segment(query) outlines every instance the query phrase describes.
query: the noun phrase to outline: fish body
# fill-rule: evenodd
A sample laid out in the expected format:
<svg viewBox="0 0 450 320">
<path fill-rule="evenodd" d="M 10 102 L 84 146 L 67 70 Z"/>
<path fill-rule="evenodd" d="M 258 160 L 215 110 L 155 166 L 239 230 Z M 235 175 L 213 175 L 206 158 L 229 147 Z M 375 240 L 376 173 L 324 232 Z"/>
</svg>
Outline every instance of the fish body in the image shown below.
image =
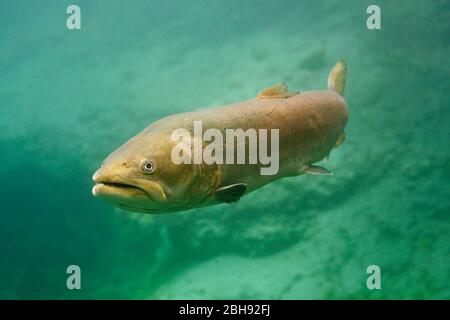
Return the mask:
<svg viewBox="0 0 450 320">
<path fill-rule="evenodd" d="M 256 98 L 216 108 L 177 114 L 163 118 L 155 122 L 111 154 L 93 177 L 95 183 L 92 194 L 106 199 L 123 208 L 134 211 L 153 213 L 177 211 L 210 205 L 223 202 L 235 202 L 242 196 L 280 178 L 299 175 L 304 173 L 319 174 L 332 174 L 325 169 L 313 164 L 328 156 L 332 149 L 343 142 L 344 130 L 348 117 L 348 107 L 342 95 L 345 87 L 346 64 L 340 60 L 331 72 L 328 81 L 328 90 L 290 93 L 284 83 L 278 84 L 262 91 Z M 179 143 L 172 134 L 177 130 L 182 129 L 193 136 L 192 144 L 197 138 L 196 124 L 201 123 L 202 134 L 211 128 L 225 137 L 227 129 L 255 130 L 255 132 L 278 132 L 277 169 L 274 174 L 261 174 L 263 168 L 267 168 L 267 164 L 258 163 L 229 163 L 225 161 L 214 163 L 197 162 L 177 164 L 173 161 L 173 150 Z M 250 152 L 250 139 L 242 139 L 246 152 Z M 201 150 L 205 149 L 209 142 L 204 140 L 196 141 L 201 145 Z M 227 142 L 223 141 L 218 147 L 226 154 Z M 275 142 L 272 135 L 267 146 L 273 146 Z"/>
</svg>

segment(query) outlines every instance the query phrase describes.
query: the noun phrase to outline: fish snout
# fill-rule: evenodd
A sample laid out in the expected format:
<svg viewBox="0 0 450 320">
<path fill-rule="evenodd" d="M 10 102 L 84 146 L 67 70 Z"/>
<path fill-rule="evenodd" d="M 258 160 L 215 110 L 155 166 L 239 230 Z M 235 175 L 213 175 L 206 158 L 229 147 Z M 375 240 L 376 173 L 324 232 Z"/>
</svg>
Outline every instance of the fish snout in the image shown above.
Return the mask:
<svg viewBox="0 0 450 320">
<path fill-rule="evenodd" d="M 98 196 L 99 194 L 99 188 L 100 190 L 99 182 L 101 182 L 104 177 L 103 172 L 102 174 L 101 168 L 100 168 L 96 170 L 92 176 L 92 179 L 94 183 L 94 185 L 92 189 L 92 193 L 94 196 Z"/>
<path fill-rule="evenodd" d="M 97 169 L 94 173 L 92 177 L 93 182 L 97 183 L 101 178 L 101 169 Z"/>
</svg>

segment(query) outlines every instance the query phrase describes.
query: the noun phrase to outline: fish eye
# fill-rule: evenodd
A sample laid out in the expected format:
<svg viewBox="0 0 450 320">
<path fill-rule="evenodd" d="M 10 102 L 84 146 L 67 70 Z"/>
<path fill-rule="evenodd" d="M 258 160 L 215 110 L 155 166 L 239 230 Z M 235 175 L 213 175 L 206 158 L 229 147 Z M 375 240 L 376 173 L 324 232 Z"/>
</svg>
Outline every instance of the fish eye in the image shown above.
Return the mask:
<svg viewBox="0 0 450 320">
<path fill-rule="evenodd" d="M 142 166 L 142 170 L 147 173 L 152 173 L 154 170 L 154 165 L 152 161 L 148 160 L 147 160 L 143 162 Z"/>
</svg>

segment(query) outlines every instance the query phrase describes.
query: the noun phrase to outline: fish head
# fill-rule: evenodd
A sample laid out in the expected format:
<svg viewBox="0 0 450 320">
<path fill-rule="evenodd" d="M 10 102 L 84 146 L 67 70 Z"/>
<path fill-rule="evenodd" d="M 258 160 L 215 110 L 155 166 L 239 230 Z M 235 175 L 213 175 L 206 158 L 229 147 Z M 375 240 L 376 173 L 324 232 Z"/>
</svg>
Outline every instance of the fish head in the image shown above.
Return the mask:
<svg viewBox="0 0 450 320">
<path fill-rule="evenodd" d="M 93 195 L 104 199 L 121 208 L 131 211 L 149 213 L 159 213 L 183 210 L 198 206 L 197 204 L 203 200 L 207 192 L 211 189 L 210 184 L 216 180 L 209 178 L 210 173 L 215 176 L 213 168 L 202 168 L 194 164 L 175 164 L 171 157 L 172 149 L 176 143 L 170 139 L 170 133 L 164 132 L 154 132 L 144 131 L 131 139 L 108 156 L 104 161 L 101 166 L 94 174 L 92 178 L 95 184 L 92 190 Z"/>
</svg>

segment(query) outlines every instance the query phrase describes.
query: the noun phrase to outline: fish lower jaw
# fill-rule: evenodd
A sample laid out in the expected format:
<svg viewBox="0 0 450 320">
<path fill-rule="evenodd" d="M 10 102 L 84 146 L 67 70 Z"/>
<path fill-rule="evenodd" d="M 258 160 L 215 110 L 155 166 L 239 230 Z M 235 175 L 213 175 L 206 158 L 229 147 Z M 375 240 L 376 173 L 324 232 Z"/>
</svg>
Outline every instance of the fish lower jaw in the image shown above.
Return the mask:
<svg viewBox="0 0 450 320">
<path fill-rule="evenodd" d="M 97 197 L 126 198 L 137 198 L 135 197 L 144 198 L 142 197 L 148 198 L 148 194 L 139 188 L 132 186 L 124 184 L 116 183 L 108 183 L 102 182 L 100 183 L 96 183 L 92 189 L 92 194 Z"/>
</svg>

